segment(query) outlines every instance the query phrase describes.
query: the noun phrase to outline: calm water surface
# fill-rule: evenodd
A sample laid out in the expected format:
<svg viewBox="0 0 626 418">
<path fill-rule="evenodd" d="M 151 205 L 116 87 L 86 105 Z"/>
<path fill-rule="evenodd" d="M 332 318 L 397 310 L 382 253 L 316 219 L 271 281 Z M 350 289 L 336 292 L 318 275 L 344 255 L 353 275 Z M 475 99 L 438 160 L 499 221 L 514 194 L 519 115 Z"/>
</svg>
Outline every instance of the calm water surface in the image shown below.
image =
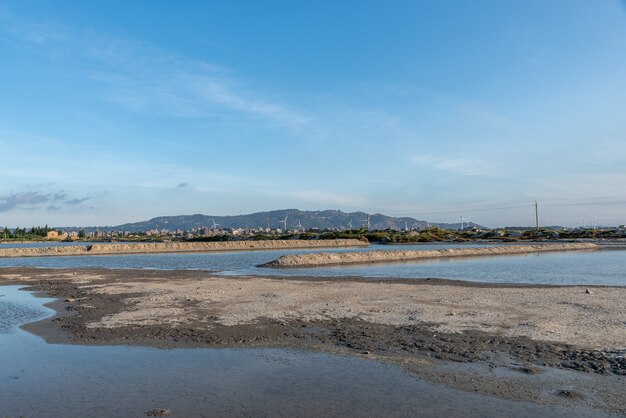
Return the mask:
<svg viewBox="0 0 626 418">
<path fill-rule="evenodd" d="M 503 256 L 466 257 L 426 260 L 413 262 L 346 266 L 293 269 L 264 269 L 254 268 L 225 273 L 230 274 L 247 273 L 277 275 L 297 275 L 331 277 L 336 276 L 360 276 L 379 280 L 386 277 L 403 278 L 436 278 L 453 279 L 491 283 L 516 283 L 570 285 L 583 285 L 588 284 L 626 286 L 626 250 L 599 250 L 597 251 L 575 251 Z"/>
<path fill-rule="evenodd" d="M 46 317 L 52 313 L 41 304 L 50 300 L 36 298 L 14 286 L 0 286 L 0 416 L 65 417 L 140 417 L 153 408 L 170 408 L 173 417 L 228 416 L 347 416 L 362 417 L 395 416 L 399 417 L 426 416 L 469 417 L 499 416 L 516 417 L 540 416 L 563 417 L 581 417 L 604 416 L 596 413 L 558 407 L 541 406 L 524 402 L 510 402 L 486 396 L 463 392 L 422 380 L 398 367 L 367 360 L 288 350 L 185 349 L 165 350 L 135 347 L 91 347 L 47 344 L 40 338 L 19 329 L 19 325 Z"/>
<path fill-rule="evenodd" d="M 447 244 L 436 244 L 401 246 L 372 245 L 366 248 L 291 250 L 257 251 L 214 253 L 158 254 L 134 255 L 23 258 L 10 258 L 0 259 L 0 266 L 27 266 L 57 268 L 84 268 L 88 267 L 134 269 L 195 269 L 217 271 L 225 275 L 273 275 L 286 276 L 293 275 L 323 277 L 358 276 L 379 280 L 386 277 L 403 278 L 442 278 L 495 283 L 565 284 L 592 284 L 626 286 L 626 251 L 622 249 L 612 249 L 593 251 L 576 251 L 521 255 L 427 260 L 415 262 L 293 269 L 277 269 L 257 268 L 256 265 L 271 261 L 282 255 L 327 251 L 338 252 L 413 249 L 433 249 L 481 246 L 476 244 Z"/>
</svg>

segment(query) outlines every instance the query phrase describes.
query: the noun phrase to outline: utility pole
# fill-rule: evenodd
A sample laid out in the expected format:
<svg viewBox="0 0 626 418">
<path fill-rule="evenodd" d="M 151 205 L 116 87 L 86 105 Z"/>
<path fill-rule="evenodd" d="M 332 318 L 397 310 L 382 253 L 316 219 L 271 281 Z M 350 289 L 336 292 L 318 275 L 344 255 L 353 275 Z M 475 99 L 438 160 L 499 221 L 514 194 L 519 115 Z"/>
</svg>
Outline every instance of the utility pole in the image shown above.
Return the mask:
<svg viewBox="0 0 626 418">
<path fill-rule="evenodd" d="M 538 204 L 536 200 L 534 205 L 535 207 L 535 213 L 536 227 L 538 230 L 539 226 L 538 209 Z"/>
</svg>

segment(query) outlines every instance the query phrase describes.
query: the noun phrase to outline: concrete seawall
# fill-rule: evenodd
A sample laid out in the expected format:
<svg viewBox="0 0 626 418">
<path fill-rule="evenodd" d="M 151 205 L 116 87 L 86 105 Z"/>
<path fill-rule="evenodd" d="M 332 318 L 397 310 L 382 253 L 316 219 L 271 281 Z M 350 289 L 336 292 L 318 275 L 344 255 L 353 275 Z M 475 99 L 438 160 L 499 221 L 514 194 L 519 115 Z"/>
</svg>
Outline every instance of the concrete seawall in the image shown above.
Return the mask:
<svg viewBox="0 0 626 418">
<path fill-rule="evenodd" d="M 202 242 L 143 243 L 115 244 L 95 244 L 88 246 L 64 246 L 52 247 L 8 248 L 0 249 L 0 258 L 23 257 L 65 256 L 96 255 L 113 255 L 159 253 L 211 252 L 263 250 L 294 249 L 357 247 L 369 246 L 367 242 L 354 239 L 338 239 L 336 240 L 274 240 L 250 241 Z"/>
<path fill-rule="evenodd" d="M 459 248 L 435 250 L 403 250 L 360 252 L 338 253 L 320 253 L 289 255 L 282 256 L 271 262 L 258 266 L 262 267 L 285 268 L 308 267 L 316 267 L 334 265 L 357 264 L 397 262 L 436 258 L 476 256 L 523 254 L 531 253 L 557 251 L 586 250 L 593 250 L 599 248 L 596 244 L 586 243 L 569 243 L 567 244 L 552 244 L 484 247 L 474 248 Z"/>
</svg>

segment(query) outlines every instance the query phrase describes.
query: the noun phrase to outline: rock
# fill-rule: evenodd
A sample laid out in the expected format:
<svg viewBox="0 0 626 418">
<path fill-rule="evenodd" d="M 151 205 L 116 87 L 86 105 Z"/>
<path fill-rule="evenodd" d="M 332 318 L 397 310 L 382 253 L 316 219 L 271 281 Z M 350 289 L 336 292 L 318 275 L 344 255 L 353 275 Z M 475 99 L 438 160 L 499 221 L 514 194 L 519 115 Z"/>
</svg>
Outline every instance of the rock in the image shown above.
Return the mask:
<svg viewBox="0 0 626 418">
<path fill-rule="evenodd" d="M 586 288 L 585 291 L 586 294 L 593 294 L 593 292 L 588 288 Z"/>
<path fill-rule="evenodd" d="M 562 397 L 572 399 L 583 399 L 584 397 L 582 394 L 576 391 L 572 390 L 560 390 L 556 392 L 556 395 Z"/>
<path fill-rule="evenodd" d="M 538 374 L 543 372 L 543 369 L 530 365 L 525 365 L 527 366 L 513 367 L 511 368 L 514 370 L 523 373 L 527 374 L 532 375 Z"/>
<path fill-rule="evenodd" d="M 153 409 L 151 410 L 146 412 L 147 417 L 148 416 L 157 417 L 163 417 L 171 415 L 171 410 L 167 409 Z"/>
</svg>

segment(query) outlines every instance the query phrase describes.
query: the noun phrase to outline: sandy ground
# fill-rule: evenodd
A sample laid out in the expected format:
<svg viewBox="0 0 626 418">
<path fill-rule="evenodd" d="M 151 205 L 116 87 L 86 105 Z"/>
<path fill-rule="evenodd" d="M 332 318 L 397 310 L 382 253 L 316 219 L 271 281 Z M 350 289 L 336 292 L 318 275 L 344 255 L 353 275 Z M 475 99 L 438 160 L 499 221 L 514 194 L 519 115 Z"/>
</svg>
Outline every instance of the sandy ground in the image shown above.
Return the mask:
<svg viewBox="0 0 626 418">
<path fill-rule="evenodd" d="M 543 252 L 584 250 L 594 250 L 601 247 L 592 243 L 553 243 L 551 244 L 517 245 L 482 247 L 478 248 L 453 248 L 429 250 L 393 250 L 387 251 L 353 252 L 334 253 L 330 252 L 284 255 L 273 261 L 261 265 L 258 267 L 286 268 L 297 267 L 315 267 L 333 265 L 398 262 L 425 259 L 454 257 L 485 256 L 524 254 Z"/>
<path fill-rule="evenodd" d="M 118 312 L 100 316 L 84 325 L 89 328 L 137 327 L 158 325 L 171 328 L 184 327 L 191 323 L 221 324 L 225 326 L 252 325 L 264 320 L 283 321 L 297 320 L 307 322 L 347 319 L 364 321 L 368 323 L 395 326 L 430 324 L 433 331 L 448 333 L 461 333 L 467 331 L 482 331 L 509 337 L 528 337 L 534 340 L 556 342 L 600 350 L 626 350 L 626 287 L 602 287 L 558 286 L 548 287 L 480 285 L 447 285 L 442 280 L 430 285 L 428 280 L 376 281 L 333 279 L 298 279 L 218 276 L 203 272 L 85 270 L 78 273 L 64 270 L 52 271 L 33 269 L 2 269 L 0 273 L 0 280 L 6 282 L 28 282 L 52 279 L 70 284 L 90 296 L 115 296 L 125 307 Z M 75 301 L 75 308 L 90 309 L 88 299 Z"/>
<path fill-rule="evenodd" d="M 103 327 L 108 328 L 164 324 L 174 327 L 203 320 L 207 316 L 218 323 L 228 326 L 257 323 L 260 319 L 317 321 L 350 318 L 383 325 L 411 325 L 419 322 L 435 324 L 433 330 L 449 333 L 456 333 L 468 330 L 488 331 L 508 336 L 526 336 L 536 340 L 554 341 L 597 349 L 626 349 L 626 288 L 595 288 L 589 295 L 584 287 L 530 288 L 472 288 L 456 286 L 417 286 L 406 284 L 340 282 L 336 281 L 298 281 L 255 278 L 236 278 L 210 277 L 200 280 L 183 280 L 173 281 L 157 278 L 150 282 L 129 280 L 122 283 L 82 284 L 82 288 L 94 293 L 125 296 L 129 309 L 87 324 L 93 328 Z M 195 309 L 187 308 L 192 303 Z"/>
<path fill-rule="evenodd" d="M 402 364 L 430 380 L 455 387 L 510 399 L 570 405 L 574 401 L 615 413 L 626 414 L 626 358 L 626 287 L 608 287 L 492 285 L 440 280 L 397 280 L 371 281 L 355 278 L 326 279 L 304 278 L 224 277 L 201 271 L 102 270 L 54 270 L 23 268 L 0 268 L 0 284 L 21 283 L 62 300 L 52 305 L 59 313 L 56 317 L 25 327 L 53 342 L 92 344 L 137 344 L 161 347 L 283 347 L 318 350 L 367 357 Z M 556 368 L 575 374 L 561 380 L 542 371 Z M 546 382 L 566 389 L 548 399 L 545 395 Z M 494 378 L 495 367 L 520 375 Z M 434 367 L 435 362 L 449 360 L 467 365 L 451 368 L 446 364 Z M 580 378 L 580 371 L 590 372 L 595 378 Z"/>
</svg>

